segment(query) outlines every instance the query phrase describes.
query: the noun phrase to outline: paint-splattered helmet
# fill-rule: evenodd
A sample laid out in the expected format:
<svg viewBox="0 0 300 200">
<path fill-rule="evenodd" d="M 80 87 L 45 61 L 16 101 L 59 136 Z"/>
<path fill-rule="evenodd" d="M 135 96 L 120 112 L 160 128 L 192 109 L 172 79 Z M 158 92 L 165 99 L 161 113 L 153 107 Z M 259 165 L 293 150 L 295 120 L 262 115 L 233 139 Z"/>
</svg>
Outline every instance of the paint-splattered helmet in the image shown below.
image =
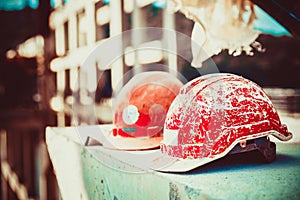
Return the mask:
<svg viewBox="0 0 300 200">
<path fill-rule="evenodd" d="M 279 116 L 272 103 L 261 87 L 249 80 L 237 75 L 221 73 L 216 73 L 202 76 L 189 82 L 181 88 L 180 92 L 174 100 L 170 107 L 165 120 L 163 141 L 161 143 L 161 150 L 163 154 L 174 159 L 172 164 L 164 164 L 160 166 L 158 158 L 156 169 L 163 171 L 187 171 L 222 157 L 229 153 L 248 151 L 257 149 L 270 161 L 274 160 L 275 156 L 275 143 L 268 141 L 268 136 L 272 135 L 283 141 L 289 140 L 292 136 L 285 125 L 281 124 Z"/>
</svg>

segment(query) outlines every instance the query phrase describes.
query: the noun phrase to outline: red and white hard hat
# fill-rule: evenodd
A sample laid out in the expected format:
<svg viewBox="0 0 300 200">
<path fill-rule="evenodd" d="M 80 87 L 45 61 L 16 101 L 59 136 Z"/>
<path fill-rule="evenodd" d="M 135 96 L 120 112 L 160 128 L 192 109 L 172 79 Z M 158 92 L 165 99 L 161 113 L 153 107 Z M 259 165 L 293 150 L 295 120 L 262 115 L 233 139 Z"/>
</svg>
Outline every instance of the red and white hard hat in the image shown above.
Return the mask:
<svg viewBox="0 0 300 200">
<path fill-rule="evenodd" d="M 128 81 L 117 95 L 114 107 L 114 115 L 113 124 L 114 122 L 113 135 L 114 139 L 112 140 L 116 147 L 116 148 L 128 150 L 137 149 L 146 149 L 158 147 L 162 138 L 162 132 L 164 125 L 166 114 L 172 102 L 178 93 L 183 84 L 176 77 L 169 73 L 160 71 L 153 71 L 149 72 L 143 72 L 136 75 Z"/>
<path fill-rule="evenodd" d="M 281 122 L 277 112 L 272 103 L 261 87 L 249 80 L 237 75 L 221 73 L 216 73 L 202 76 L 189 82 L 181 88 L 179 95 L 175 98 L 168 111 L 164 127 L 163 139 L 160 146 L 163 154 L 164 155 L 154 160 L 152 168 L 161 171 L 188 171 L 202 165 L 222 157 L 229 153 L 248 151 L 257 149 L 270 161 L 274 160 L 275 156 L 275 144 L 269 141 L 267 136 L 272 135 L 283 141 L 291 139 L 292 135 Z"/>
</svg>

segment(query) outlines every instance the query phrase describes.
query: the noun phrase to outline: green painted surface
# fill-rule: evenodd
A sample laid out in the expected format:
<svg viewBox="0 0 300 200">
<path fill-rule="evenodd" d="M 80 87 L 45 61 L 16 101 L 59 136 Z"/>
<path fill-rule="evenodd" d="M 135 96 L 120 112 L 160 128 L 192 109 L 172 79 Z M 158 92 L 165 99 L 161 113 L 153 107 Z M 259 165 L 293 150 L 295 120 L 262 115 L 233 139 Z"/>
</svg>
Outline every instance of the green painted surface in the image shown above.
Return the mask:
<svg viewBox="0 0 300 200">
<path fill-rule="evenodd" d="M 223 199 L 300 199 L 300 144 L 277 144 L 277 159 L 272 163 L 264 163 L 260 155 L 254 152 L 228 156 L 201 167 L 191 172 L 178 174 L 172 173 L 147 172 L 143 173 L 135 173 L 125 172 L 102 164 L 85 147 L 82 147 L 82 159 L 85 185 L 90 199 L 111 199 L 115 200 L 128 199 Z"/>
</svg>

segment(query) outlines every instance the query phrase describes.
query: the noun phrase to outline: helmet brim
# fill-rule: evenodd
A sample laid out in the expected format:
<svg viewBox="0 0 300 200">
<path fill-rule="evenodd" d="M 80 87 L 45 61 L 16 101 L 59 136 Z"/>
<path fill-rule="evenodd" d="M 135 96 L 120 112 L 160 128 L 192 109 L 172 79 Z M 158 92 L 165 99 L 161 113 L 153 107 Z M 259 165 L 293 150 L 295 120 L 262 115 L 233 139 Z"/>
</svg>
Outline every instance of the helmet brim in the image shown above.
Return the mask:
<svg viewBox="0 0 300 200">
<path fill-rule="evenodd" d="M 266 137 L 272 135 L 279 139 L 284 141 L 288 140 L 292 138 L 292 134 L 284 135 L 276 131 L 271 131 L 255 134 L 247 137 L 243 137 L 238 139 L 227 148 L 224 152 L 213 157 L 208 157 L 197 159 L 193 159 L 187 158 L 185 159 L 172 157 L 162 153 L 159 149 L 152 150 L 157 147 L 159 142 L 162 138 L 143 139 L 137 138 L 117 138 L 111 134 L 112 129 L 116 127 L 110 124 L 108 125 L 103 125 L 97 126 L 99 134 L 93 134 L 93 136 L 87 136 L 85 141 L 87 146 L 101 146 L 102 151 L 106 153 L 111 156 L 114 155 L 118 158 L 122 158 L 122 162 L 124 163 L 137 165 L 136 168 L 143 171 L 153 170 L 163 172 L 187 172 L 211 162 L 218 159 L 222 158 L 233 150 L 235 146 L 242 142 L 259 138 Z M 134 152 L 130 154 L 128 151 Z M 95 133 L 95 130 L 90 130 Z"/>
<path fill-rule="evenodd" d="M 112 134 L 112 130 L 116 127 L 112 124 L 107 124 L 105 125 L 99 125 L 99 134 L 91 136 L 88 136 L 86 140 L 85 141 L 85 145 L 88 146 L 98 145 L 108 149 L 119 150 L 146 150 L 150 149 L 159 148 L 160 141 L 163 139 L 162 136 L 152 137 L 142 137 L 138 138 L 130 137 L 115 136 Z"/>
<path fill-rule="evenodd" d="M 160 156 L 153 160 L 150 167 L 152 170 L 164 172 L 187 172 L 204 165 L 213 161 L 221 158 L 230 153 L 238 144 L 246 141 L 253 140 L 266 137 L 270 135 L 274 136 L 280 140 L 286 141 L 292 138 L 292 134 L 288 131 L 288 135 L 284 135 L 276 131 L 271 130 L 273 131 L 269 131 L 242 137 L 236 140 L 223 152 L 212 157 L 206 157 L 197 159 L 189 158 L 178 158 L 172 157 L 162 153 Z M 270 162 L 274 159 L 267 156 L 270 156 L 265 154 L 261 151 L 261 146 L 252 146 L 250 150 L 259 150 L 263 155 L 266 159 L 266 161 Z M 274 147 L 270 147 L 270 152 L 272 152 L 275 159 L 276 151 Z M 276 145 L 271 142 L 272 145 Z M 241 152 L 248 151 L 246 150 Z"/>
</svg>

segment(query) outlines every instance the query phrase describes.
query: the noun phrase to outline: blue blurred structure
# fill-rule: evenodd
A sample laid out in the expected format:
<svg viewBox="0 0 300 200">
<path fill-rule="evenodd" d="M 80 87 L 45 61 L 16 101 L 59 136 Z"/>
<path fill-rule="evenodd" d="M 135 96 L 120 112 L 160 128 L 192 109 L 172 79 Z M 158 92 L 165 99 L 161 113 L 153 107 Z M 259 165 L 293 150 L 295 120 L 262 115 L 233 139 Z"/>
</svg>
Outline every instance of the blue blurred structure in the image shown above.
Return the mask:
<svg viewBox="0 0 300 200">
<path fill-rule="evenodd" d="M 153 6 L 157 8 L 165 8 L 167 3 L 167 0 L 155 0 L 157 1 L 153 2 Z"/>
<path fill-rule="evenodd" d="M 105 4 L 109 4 L 110 2 L 110 0 L 103 0 L 104 5 Z"/>
<path fill-rule="evenodd" d="M 21 10 L 25 8 L 25 7 L 29 7 L 33 9 L 35 9 L 37 8 L 39 4 L 39 0 L 1 0 L 0 3 L 0 10 L 12 11 L 13 10 Z"/>
<path fill-rule="evenodd" d="M 294 38 L 299 39 L 300 39 L 300 17 L 299 13 L 300 9 L 300 0 L 287 1 L 283 0 L 251 0 L 255 5 L 260 7 L 261 8 L 279 23 L 283 25 L 285 29 L 289 31 Z"/>
<path fill-rule="evenodd" d="M 259 7 L 255 5 L 255 10 L 257 18 L 254 23 L 254 29 L 261 31 L 261 32 L 266 34 L 270 34 L 274 36 L 291 35 L 289 31 L 285 30 L 287 29 L 279 23 L 272 17 Z M 39 5 L 39 0 L 3 0 L 1 1 L 0 2 L 0 10 L 8 10 L 6 11 L 15 10 L 21 10 L 27 7 L 29 7 L 33 9 L 36 9 Z M 167 3 L 167 0 L 155 0 L 152 5 L 156 8 L 165 8 Z M 50 0 L 50 5 L 55 8 L 55 0 Z M 103 0 L 104 5 L 105 4 L 109 4 L 111 0 Z M 64 3 L 68 2 L 68 0 L 64 0 Z"/>
<path fill-rule="evenodd" d="M 56 0 L 50 0 L 50 3 L 51 7 L 55 8 L 57 5 L 56 4 Z M 67 0 L 63 0 L 63 3 L 67 3 L 69 1 Z"/>
<path fill-rule="evenodd" d="M 255 6 L 255 13 L 257 18 L 254 22 L 254 29 L 266 34 L 270 34 L 274 36 L 291 35 L 284 27 L 268 14 L 259 7 L 257 6 Z"/>
</svg>

